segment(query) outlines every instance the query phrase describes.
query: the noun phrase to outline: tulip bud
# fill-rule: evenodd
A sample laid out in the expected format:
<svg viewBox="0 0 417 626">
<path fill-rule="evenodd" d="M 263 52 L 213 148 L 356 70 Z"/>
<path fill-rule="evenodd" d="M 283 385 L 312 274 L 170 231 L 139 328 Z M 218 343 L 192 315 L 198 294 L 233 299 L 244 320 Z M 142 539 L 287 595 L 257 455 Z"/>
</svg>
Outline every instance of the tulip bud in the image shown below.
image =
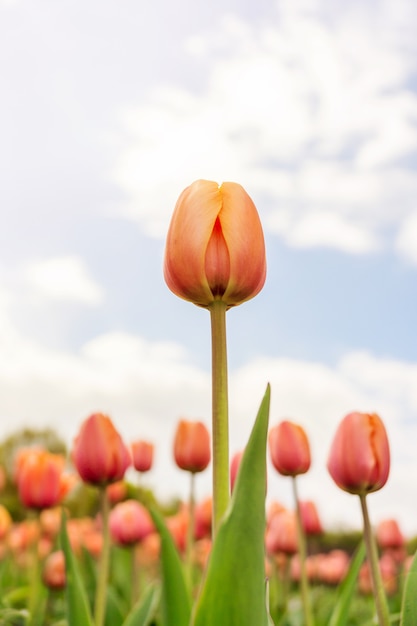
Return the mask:
<svg viewBox="0 0 417 626">
<path fill-rule="evenodd" d="M 276 515 L 272 518 L 266 531 L 265 541 L 266 551 L 270 554 L 275 554 L 278 552 L 282 552 L 286 554 L 292 554 L 296 553 L 298 549 L 297 524 L 295 514 L 291 511 L 284 510 Z"/>
<path fill-rule="evenodd" d="M 203 471 L 208 466 L 211 457 L 209 433 L 204 423 L 198 421 L 194 422 L 180 420 L 177 427 L 174 440 L 174 455 L 175 461 L 179 468 L 194 473 Z"/>
<path fill-rule="evenodd" d="M 354 412 L 347 415 L 339 425 L 332 443 L 327 465 L 329 473 L 335 482 L 340 488 L 353 494 L 362 495 L 379 490 L 384 486 L 388 478 L 390 467 L 390 455 L 388 438 L 383 422 L 377 414 L 370 414 Z"/>
<path fill-rule="evenodd" d="M 377 527 L 376 534 L 377 543 L 382 550 L 402 548 L 405 544 L 405 539 L 397 521 L 394 519 L 387 519 L 380 522 Z"/>
<path fill-rule="evenodd" d="M 152 443 L 142 440 L 137 440 L 131 444 L 133 467 L 139 472 L 146 472 L 150 470 L 152 466 L 153 462 L 154 445 Z"/>
<path fill-rule="evenodd" d="M 312 501 L 299 501 L 300 510 L 302 526 L 306 535 L 317 535 L 322 533 L 323 531 L 321 523 L 315 503 Z"/>
<path fill-rule="evenodd" d="M 300 426 L 289 421 L 284 421 L 271 429 L 269 435 L 269 448 L 271 460 L 276 470 L 281 474 L 287 476 L 294 476 L 305 473 L 309 470 L 311 463 L 310 448 L 308 439 L 304 429 Z"/>
<path fill-rule="evenodd" d="M 51 589 L 63 589 L 66 585 L 66 567 L 64 554 L 62 550 L 57 550 L 57 551 L 50 553 L 45 560 L 42 577 L 45 585 Z"/>
<path fill-rule="evenodd" d="M 121 480 L 131 462 L 130 454 L 109 417 L 102 414 L 97 413 L 92 415 L 83 422 L 79 434 L 75 440 L 72 454 L 74 463 L 82 479 L 86 482 L 97 485 L 103 485 Z"/>
<path fill-rule="evenodd" d="M 214 181 L 198 180 L 184 190 L 177 201 L 168 233 L 164 261 L 164 274 L 167 285 L 176 295 L 203 307 L 209 307 L 216 300 L 220 299 L 229 307 L 238 305 L 255 296 L 263 287 L 266 274 L 266 264 L 263 231 L 255 205 L 244 189 L 236 183 L 226 182 L 219 185 Z"/>
</svg>

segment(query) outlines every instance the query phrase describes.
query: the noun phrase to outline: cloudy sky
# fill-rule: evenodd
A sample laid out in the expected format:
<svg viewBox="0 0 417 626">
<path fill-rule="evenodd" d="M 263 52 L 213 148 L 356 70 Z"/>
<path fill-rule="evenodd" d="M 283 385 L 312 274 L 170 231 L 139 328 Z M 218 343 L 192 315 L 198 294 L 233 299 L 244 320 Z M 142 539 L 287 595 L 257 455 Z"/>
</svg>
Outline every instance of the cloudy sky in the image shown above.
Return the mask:
<svg viewBox="0 0 417 626">
<path fill-rule="evenodd" d="M 417 533 L 417 296 L 417 6 L 413 0 L 353 0 L 349 2 L 321 0 L 192 0 L 143 2 L 107 0 L 0 0 L 0 409 L 2 437 L 22 426 L 53 427 L 70 444 L 84 418 L 98 410 L 109 414 L 126 441 L 146 437 L 157 444 L 155 467 L 147 480 L 161 498 L 186 495 L 188 481 L 172 464 L 172 439 L 179 416 L 211 422 L 209 313 L 175 297 L 167 288 L 161 274 L 164 240 L 176 199 L 185 186 L 199 178 L 242 183 L 255 202 L 264 227 L 268 261 L 267 282 L 259 297 L 228 313 L 231 454 L 244 447 L 267 382 L 272 386 L 271 426 L 286 418 L 304 425 L 312 445 L 313 469 L 299 483 L 301 498 L 316 500 L 325 527 L 360 526 L 359 502 L 336 488 L 325 470 L 329 446 L 338 422 L 352 410 L 379 412 L 391 440 L 392 468 L 388 486 L 368 499 L 373 522 L 396 516 L 406 534 Z M 269 471 L 269 498 L 292 506 L 288 481 Z M 210 493 L 210 471 L 196 482 L 200 498 Z"/>
</svg>

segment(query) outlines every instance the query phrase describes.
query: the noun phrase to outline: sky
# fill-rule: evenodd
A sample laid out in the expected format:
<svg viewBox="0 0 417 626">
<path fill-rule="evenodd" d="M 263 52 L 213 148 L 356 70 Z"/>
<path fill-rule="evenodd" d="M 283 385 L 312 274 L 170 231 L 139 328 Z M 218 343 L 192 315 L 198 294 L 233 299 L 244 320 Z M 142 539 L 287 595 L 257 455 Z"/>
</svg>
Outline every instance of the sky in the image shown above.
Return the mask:
<svg viewBox="0 0 417 626">
<path fill-rule="evenodd" d="M 407 536 L 417 534 L 417 296 L 417 6 L 413 0 L 244 0 L 182 1 L 88 0 L 0 0 L 0 439 L 22 427 L 53 428 L 70 446 L 84 419 L 97 410 L 109 415 L 127 443 L 142 437 L 156 443 L 155 466 L 145 479 L 160 499 L 187 498 L 189 478 L 174 466 L 171 444 L 179 418 L 210 422 L 211 404 L 209 313 L 172 295 L 164 281 L 162 267 L 166 232 L 177 198 L 193 180 L 235 181 L 243 185 L 257 206 L 265 234 L 268 267 L 265 287 L 255 299 L 227 312 L 230 395 L 230 454 L 244 448 L 267 383 L 271 383 L 271 427 L 286 418 L 303 426 L 311 442 L 312 469 L 299 480 L 300 498 L 315 500 L 325 528 L 361 528 L 359 499 L 336 488 L 325 467 L 332 439 L 340 420 L 351 411 L 378 412 L 386 427 L 391 445 L 391 473 L 386 487 L 368 498 L 372 523 L 394 516 Z M 268 499 L 292 507 L 290 483 L 268 466 Z M 197 478 L 197 498 L 210 495 L 212 467 Z"/>
</svg>

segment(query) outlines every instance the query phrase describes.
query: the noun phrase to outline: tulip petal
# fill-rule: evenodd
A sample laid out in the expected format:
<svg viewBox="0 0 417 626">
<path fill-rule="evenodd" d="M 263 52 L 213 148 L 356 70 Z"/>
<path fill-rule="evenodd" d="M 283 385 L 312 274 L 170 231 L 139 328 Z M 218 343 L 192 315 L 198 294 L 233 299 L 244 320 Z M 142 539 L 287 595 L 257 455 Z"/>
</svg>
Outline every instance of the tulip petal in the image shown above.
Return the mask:
<svg viewBox="0 0 417 626">
<path fill-rule="evenodd" d="M 218 184 L 212 181 L 198 180 L 184 190 L 181 194 L 176 204 L 167 237 L 164 262 L 164 276 L 169 287 L 176 295 L 193 301 L 197 304 L 207 305 L 213 298 L 205 273 L 205 256 L 208 243 L 221 207 L 221 197 Z"/>
</svg>

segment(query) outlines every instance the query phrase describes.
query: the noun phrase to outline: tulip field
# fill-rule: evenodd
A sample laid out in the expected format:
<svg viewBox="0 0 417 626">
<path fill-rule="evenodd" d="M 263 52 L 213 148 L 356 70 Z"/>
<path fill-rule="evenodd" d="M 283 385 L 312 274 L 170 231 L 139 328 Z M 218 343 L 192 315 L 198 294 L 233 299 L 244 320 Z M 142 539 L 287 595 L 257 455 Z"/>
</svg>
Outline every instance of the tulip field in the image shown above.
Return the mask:
<svg viewBox="0 0 417 626">
<path fill-rule="evenodd" d="M 112 417 L 96 412 L 83 420 L 67 455 L 41 445 L 17 446 L 11 465 L 0 470 L 0 626 L 365 626 L 417 626 L 417 578 L 416 541 L 406 539 L 394 517 L 373 526 L 370 494 L 385 487 L 390 471 L 390 443 L 380 415 L 349 411 L 337 426 L 326 466 L 336 486 L 352 495 L 352 507 L 359 498 L 364 526 L 355 533 L 337 534 L 324 526 L 314 502 L 299 499 L 298 484 L 311 465 L 309 436 L 299 424 L 286 420 L 269 425 L 270 387 L 267 382 L 247 445 L 241 453 L 229 459 L 226 312 L 258 294 L 267 278 L 263 230 L 254 203 L 240 185 L 197 180 L 178 199 L 168 233 L 164 261 L 164 279 L 173 293 L 210 313 L 212 348 L 212 416 L 211 431 L 201 421 L 179 420 L 172 445 L 172 462 L 189 476 L 189 495 L 185 502 L 160 503 L 145 485 L 153 466 L 154 442 L 141 440 L 124 442 Z M 267 503 L 267 457 L 274 470 L 291 482 L 294 504 L 290 509 L 277 502 Z M 206 500 L 195 499 L 195 475 L 210 469 L 213 493 Z"/>
</svg>

